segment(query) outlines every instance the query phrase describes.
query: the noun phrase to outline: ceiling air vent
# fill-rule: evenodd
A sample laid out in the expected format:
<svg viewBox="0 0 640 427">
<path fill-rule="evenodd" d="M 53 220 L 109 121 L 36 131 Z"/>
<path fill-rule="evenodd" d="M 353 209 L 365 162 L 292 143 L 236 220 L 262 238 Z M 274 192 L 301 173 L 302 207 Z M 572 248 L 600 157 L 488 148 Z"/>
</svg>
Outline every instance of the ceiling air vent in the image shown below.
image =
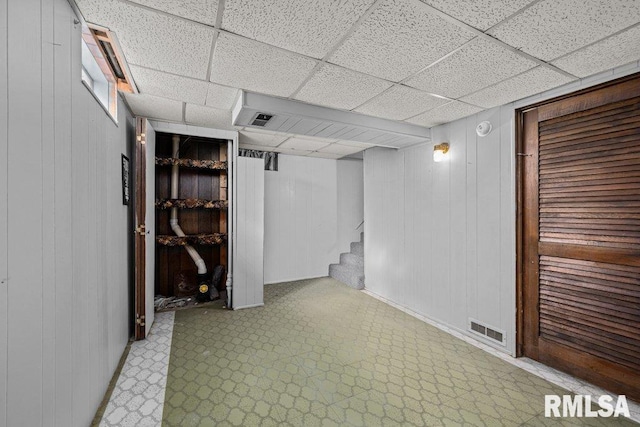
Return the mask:
<svg viewBox="0 0 640 427">
<path fill-rule="evenodd" d="M 298 101 L 242 91 L 232 111 L 232 125 L 237 126 L 257 127 L 272 132 L 281 132 L 287 134 L 358 142 L 372 145 L 395 148 L 402 148 L 430 141 L 430 129 L 410 123 L 375 117 L 349 111 L 339 110 L 306 103 Z"/>
<path fill-rule="evenodd" d="M 258 113 L 251 123 L 252 127 L 253 126 L 265 127 L 266 125 L 273 116 L 273 115 L 266 114 L 262 113 Z"/>
<path fill-rule="evenodd" d="M 505 333 L 496 329 L 483 324 L 473 319 L 469 319 L 469 330 L 476 334 L 486 338 L 490 338 L 492 341 L 497 342 L 502 345 L 506 345 Z"/>
</svg>

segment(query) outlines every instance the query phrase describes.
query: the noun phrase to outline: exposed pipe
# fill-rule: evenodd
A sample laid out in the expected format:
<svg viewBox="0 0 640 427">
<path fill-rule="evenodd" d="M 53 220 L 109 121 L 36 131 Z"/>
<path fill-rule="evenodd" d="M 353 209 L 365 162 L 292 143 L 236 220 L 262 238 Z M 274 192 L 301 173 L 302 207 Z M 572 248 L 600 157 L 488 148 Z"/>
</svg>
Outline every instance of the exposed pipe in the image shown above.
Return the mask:
<svg viewBox="0 0 640 427">
<path fill-rule="evenodd" d="M 233 267 L 233 223 L 234 213 L 233 209 L 235 193 L 233 190 L 235 185 L 234 164 L 234 146 L 233 141 L 229 140 L 227 148 L 227 174 L 228 178 L 227 182 L 229 182 L 229 178 L 231 178 L 231 185 L 227 185 L 228 214 L 227 223 L 228 230 L 227 243 L 228 244 L 227 251 L 227 279 L 226 283 L 227 297 L 227 308 L 232 309 L 232 291 L 233 285 L 232 281 Z"/>
<path fill-rule="evenodd" d="M 185 248 L 197 267 L 199 276 L 207 273 L 207 269 L 204 261 L 193 247 L 187 244 Z M 171 193 L 170 195 L 171 199 L 177 199 L 179 194 L 179 166 L 175 163 L 172 167 L 171 176 Z M 175 234 L 180 237 L 184 237 L 185 235 L 178 222 L 178 208 L 174 206 L 171 210 L 170 219 L 170 226 Z M 174 135 L 172 140 L 173 144 L 172 148 L 174 157 L 179 158 L 180 135 Z"/>
</svg>

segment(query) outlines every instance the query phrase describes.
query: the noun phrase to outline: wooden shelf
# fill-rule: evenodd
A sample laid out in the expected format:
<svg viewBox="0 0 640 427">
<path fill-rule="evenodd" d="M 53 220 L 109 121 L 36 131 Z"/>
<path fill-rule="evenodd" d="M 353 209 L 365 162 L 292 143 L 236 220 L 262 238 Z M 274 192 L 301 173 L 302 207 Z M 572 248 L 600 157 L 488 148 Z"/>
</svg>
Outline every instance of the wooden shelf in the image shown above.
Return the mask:
<svg viewBox="0 0 640 427">
<path fill-rule="evenodd" d="M 213 209 L 222 210 L 228 208 L 228 200 L 211 200 L 191 198 L 185 199 L 156 199 L 156 208 L 161 209 L 169 209 L 173 208 L 186 209 L 194 209 L 198 208 L 205 209 Z"/>
<path fill-rule="evenodd" d="M 221 233 L 215 233 L 213 234 L 204 234 L 188 235 L 183 237 L 167 235 L 158 235 L 156 238 L 157 243 L 163 246 L 174 246 L 197 245 L 213 246 L 222 245 L 227 241 L 227 234 Z"/>
<path fill-rule="evenodd" d="M 188 136 L 181 136 L 179 150 L 174 149 L 173 134 L 158 132 L 156 138 L 155 167 L 156 179 L 154 203 L 156 218 L 156 294 L 171 296 L 181 292 L 177 287 L 181 280 L 177 275 L 182 275 L 191 282 L 195 282 L 197 267 L 185 249 L 185 245 L 193 245 L 210 272 L 219 264 L 227 268 L 228 258 L 227 254 L 228 232 L 227 219 L 230 208 L 228 197 L 228 183 L 230 179 L 228 157 L 228 141 L 220 141 L 213 139 Z M 188 236 L 182 237 L 175 236 L 170 224 L 172 208 L 180 209 L 179 224 Z M 180 168 L 178 180 L 179 193 L 172 195 L 172 170 L 174 165 Z"/>
<path fill-rule="evenodd" d="M 207 160 L 200 160 L 184 158 L 170 158 L 156 157 L 156 165 L 161 166 L 171 166 L 176 165 L 189 168 L 205 170 L 227 171 L 227 161 Z"/>
</svg>

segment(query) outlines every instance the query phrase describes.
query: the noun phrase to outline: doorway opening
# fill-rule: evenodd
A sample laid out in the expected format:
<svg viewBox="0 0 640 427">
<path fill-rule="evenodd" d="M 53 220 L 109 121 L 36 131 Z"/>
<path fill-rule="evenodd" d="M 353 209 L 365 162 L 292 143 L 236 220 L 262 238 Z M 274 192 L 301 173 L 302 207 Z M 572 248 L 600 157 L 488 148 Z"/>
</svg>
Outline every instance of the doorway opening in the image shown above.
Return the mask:
<svg viewBox="0 0 640 427">
<path fill-rule="evenodd" d="M 160 310 L 220 300 L 220 307 L 232 307 L 230 271 L 232 241 L 229 237 L 233 224 L 230 181 L 236 140 L 227 132 L 197 128 L 187 129 L 191 135 L 174 132 L 175 125 L 159 122 L 151 122 L 144 118 L 138 118 L 136 124 L 136 141 L 134 153 L 135 188 L 134 207 L 134 336 L 137 341 L 146 337 L 154 320 L 156 308 Z"/>
<path fill-rule="evenodd" d="M 208 138 L 157 132 L 156 137 L 155 203 L 156 227 L 155 288 L 155 311 L 190 306 L 219 299 L 226 300 L 227 236 L 228 181 L 227 176 L 227 141 Z"/>
</svg>

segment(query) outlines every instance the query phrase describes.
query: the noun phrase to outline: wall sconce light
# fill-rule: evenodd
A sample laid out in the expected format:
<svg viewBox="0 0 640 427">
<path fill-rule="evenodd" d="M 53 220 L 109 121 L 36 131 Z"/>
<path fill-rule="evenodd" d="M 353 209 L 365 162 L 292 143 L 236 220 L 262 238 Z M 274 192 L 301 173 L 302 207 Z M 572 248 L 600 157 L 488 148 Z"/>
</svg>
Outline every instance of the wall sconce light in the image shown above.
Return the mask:
<svg viewBox="0 0 640 427">
<path fill-rule="evenodd" d="M 434 146 L 433 157 L 434 162 L 439 162 L 443 161 L 446 157 L 446 154 L 449 150 L 449 143 L 442 143 Z"/>
</svg>

